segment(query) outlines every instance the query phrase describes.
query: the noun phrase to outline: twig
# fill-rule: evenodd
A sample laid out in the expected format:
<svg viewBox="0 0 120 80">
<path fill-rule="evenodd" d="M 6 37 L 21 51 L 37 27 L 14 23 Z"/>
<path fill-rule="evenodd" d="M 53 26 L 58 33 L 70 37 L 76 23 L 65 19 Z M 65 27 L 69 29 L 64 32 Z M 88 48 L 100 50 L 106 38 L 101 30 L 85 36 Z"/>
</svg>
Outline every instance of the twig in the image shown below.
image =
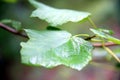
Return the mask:
<svg viewBox="0 0 120 80">
<path fill-rule="evenodd" d="M 91 24 L 93 28 L 97 28 L 97 27 L 94 22 L 93 22 L 91 18 L 88 17 L 88 20 Z"/>
<path fill-rule="evenodd" d="M 120 64 L 120 59 L 116 56 L 114 52 L 103 44 L 103 48 L 111 55 L 113 56 L 111 57 L 114 57 Z"/>
<path fill-rule="evenodd" d="M 16 35 L 18 35 L 22 37 L 28 38 L 28 36 L 24 33 L 20 31 L 18 31 L 13 28 L 2 23 L 0 23 L 0 28 L 1 28 L 12 33 Z"/>
<path fill-rule="evenodd" d="M 22 32 L 18 31 L 13 28 L 2 23 L 0 23 L 0 28 L 4 28 L 3 29 L 12 33 L 16 35 L 18 35 L 22 37 L 28 38 L 28 36 Z M 117 44 L 110 42 L 108 42 L 103 45 L 108 46 L 113 46 Z M 93 43 L 93 46 L 96 47 L 102 47 L 102 43 Z M 84 40 L 89 40 L 94 37 L 95 37 L 95 35 L 90 37 L 89 37 Z"/>
<path fill-rule="evenodd" d="M 103 44 L 106 46 L 113 46 L 118 45 L 112 42 L 107 42 Z M 96 47 L 102 47 L 104 45 L 101 43 L 93 43 L 93 46 Z"/>
<path fill-rule="evenodd" d="M 107 42 L 103 45 L 107 46 L 111 46 L 118 45 L 112 42 Z M 102 47 L 103 44 L 101 43 L 93 43 L 91 44 L 95 47 Z M 97 36 L 95 35 L 85 38 L 85 40 L 90 40 L 95 37 Z"/>
</svg>

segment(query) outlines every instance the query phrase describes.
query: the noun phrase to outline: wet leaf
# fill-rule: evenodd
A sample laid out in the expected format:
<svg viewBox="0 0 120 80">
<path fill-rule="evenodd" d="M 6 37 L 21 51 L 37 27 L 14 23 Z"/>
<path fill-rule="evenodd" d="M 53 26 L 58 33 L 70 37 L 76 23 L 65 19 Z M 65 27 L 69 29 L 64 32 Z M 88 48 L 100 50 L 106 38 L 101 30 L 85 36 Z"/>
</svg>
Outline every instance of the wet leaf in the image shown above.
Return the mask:
<svg viewBox="0 0 120 80">
<path fill-rule="evenodd" d="M 59 9 L 48 6 L 40 2 L 38 2 L 34 0 L 29 0 L 31 4 L 37 8 L 34 12 L 33 10 L 31 17 L 38 17 L 38 18 L 46 21 L 52 26 L 57 26 L 61 25 L 70 21 L 71 22 L 78 22 L 82 21 L 88 17 L 89 15 L 90 17 L 90 13 L 78 11 L 66 9 Z"/>
<path fill-rule="evenodd" d="M 50 31 L 52 30 L 39 31 L 27 29 L 25 30 L 28 35 L 30 39 L 26 42 L 23 42 L 21 43 L 22 49 L 21 48 L 22 63 L 30 65 L 41 66 L 43 66 L 49 68 L 54 67 L 60 65 L 65 65 L 75 69 L 80 70 L 88 64 L 88 63 L 91 59 L 91 55 L 92 45 L 88 42 L 84 40 L 81 38 L 73 36 L 69 33 L 65 31 Z"/>
</svg>

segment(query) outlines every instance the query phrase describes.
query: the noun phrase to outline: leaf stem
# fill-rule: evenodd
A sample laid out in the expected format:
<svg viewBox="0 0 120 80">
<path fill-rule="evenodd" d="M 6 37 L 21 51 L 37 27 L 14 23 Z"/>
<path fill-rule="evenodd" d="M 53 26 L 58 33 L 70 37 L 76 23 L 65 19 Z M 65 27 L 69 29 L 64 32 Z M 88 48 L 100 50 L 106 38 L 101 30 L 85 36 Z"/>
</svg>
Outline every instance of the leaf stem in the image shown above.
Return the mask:
<svg viewBox="0 0 120 80">
<path fill-rule="evenodd" d="M 77 37 L 80 36 L 84 36 L 89 37 L 89 35 L 87 34 L 78 34 L 73 36 Z"/>
<path fill-rule="evenodd" d="M 88 21 L 91 23 L 92 27 L 97 28 L 97 27 L 91 18 L 88 17 Z"/>
<path fill-rule="evenodd" d="M 116 56 L 114 52 L 103 44 L 103 48 L 111 55 L 120 63 L 120 59 Z"/>
<path fill-rule="evenodd" d="M 102 40 L 96 39 L 91 39 L 91 41 L 96 42 L 102 42 Z"/>
</svg>

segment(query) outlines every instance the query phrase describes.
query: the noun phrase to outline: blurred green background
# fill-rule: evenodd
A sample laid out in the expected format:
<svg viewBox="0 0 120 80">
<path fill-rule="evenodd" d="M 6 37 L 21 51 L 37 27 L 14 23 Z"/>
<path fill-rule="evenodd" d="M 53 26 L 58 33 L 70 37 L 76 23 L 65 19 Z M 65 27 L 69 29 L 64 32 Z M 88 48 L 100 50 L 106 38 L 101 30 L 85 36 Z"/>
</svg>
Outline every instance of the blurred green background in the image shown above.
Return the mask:
<svg viewBox="0 0 120 80">
<path fill-rule="evenodd" d="M 105 52 L 101 49 L 96 49 L 94 52 L 96 55 L 93 57 L 95 61 L 103 63 L 108 64 L 108 65 L 101 64 L 101 66 L 94 64 L 96 65 L 90 65 L 85 68 L 81 71 L 77 71 L 64 66 L 60 66 L 52 69 L 48 69 L 41 67 L 33 67 L 24 65 L 20 63 L 20 43 L 21 41 L 25 41 L 27 40 L 23 38 L 12 34 L 0 28 L 0 71 L 1 75 L 0 80 L 120 80 L 120 74 L 119 70 L 114 67 L 114 65 L 120 65 L 115 62 L 116 61 L 107 61 L 105 57 L 104 57 L 104 53 L 106 56 L 106 52 Z M 98 27 L 104 28 L 111 29 L 115 32 L 114 36 L 118 38 L 120 38 L 120 1 L 118 0 L 37 0 L 53 7 L 60 8 L 72 9 L 74 10 L 90 12 L 92 15 L 91 17 Z M 45 22 L 36 18 L 30 18 L 31 11 L 32 12 L 35 8 L 31 5 L 29 4 L 28 0 L 0 0 L 0 20 L 6 19 L 10 19 L 15 20 L 22 22 L 22 27 L 25 28 L 40 29 L 38 30 L 45 29 L 48 24 Z M 91 34 L 91 33 L 88 29 L 91 25 L 86 21 L 81 24 L 79 23 L 69 23 L 65 24 L 60 28 L 67 30 L 73 34 L 74 35 L 80 33 L 87 33 Z M 117 48 L 116 52 L 117 51 L 119 50 L 119 46 L 115 47 L 111 47 L 113 50 Z M 103 55 L 98 55 L 98 53 L 103 54 Z"/>
</svg>

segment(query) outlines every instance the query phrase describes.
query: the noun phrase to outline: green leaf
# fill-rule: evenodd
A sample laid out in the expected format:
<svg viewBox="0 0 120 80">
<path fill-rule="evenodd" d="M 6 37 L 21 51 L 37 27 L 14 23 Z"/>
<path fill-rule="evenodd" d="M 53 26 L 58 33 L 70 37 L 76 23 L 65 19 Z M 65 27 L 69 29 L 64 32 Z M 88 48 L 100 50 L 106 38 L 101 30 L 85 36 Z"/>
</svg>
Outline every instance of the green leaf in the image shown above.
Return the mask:
<svg viewBox="0 0 120 80">
<path fill-rule="evenodd" d="M 45 66 L 43 67 L 49 68 L 54 67 L 60 65 L 65 65 L 75 69 L 80 70 L 85 66 L 86 66 L 91 59 L 91 55 L 92 45 L 88 42 L 78 37 L 73 36 L 69 33 L 65 31 L 50 31 L 52 30 L 39 31 L 27 29 L 25 30 L 28 35 L 30 39 L 26 42 L 23 42 L 21 43 L 22 49 L 21 48 L 22 63 L 30 65 L 41 66 Z"/>
<path fill-rule="evenodd" d="M 12 24 L 12 25 L 16 30 L 20 30 L 22 26 L 21 27 L 21 22 L 17 21 L 13 21 Z"/>
<path fill-rule="evenodd" d="M 99 31 L 112 35 L 114 32 L 111 30 L 103 29 L 99 28 Z"/>
<path fill-rule="evenodd" d="M 52 26 L 57 26 L 61 25 L 70 21 L 73 22 L 77 22 L 82 21 L 87 18 L 88 18 L 89 15 L 90 17 L 90 13 L 77 11 L 73 10 L 65 9 L 57 9 L 46 5 L 42 3 L 38 2 L 34 0 L 29 0 L 31 4 L 37 8 L 34 12 L 33 10 L 31 17 L 38 17 L 38 18 L 46 21 Z"/>
<path fill-rule="evenodd" d="M 11 24 L 13 28 L 15 28 L 17 30 L 21 30 L 22 26 L 21 27 L 21 22 L 9 19 L 4 19 L 0 21 L 2 23 L 7 24 Z"/>
<path fill-rule="evenodd" d="M 111 36 L 108 34 L 107 34 L 109 32 L 111 31 L 104 29 L 106 30 L 103 29 L 90 29 L 93 33 L 100 37 L 104 38 L 117 44 L 120 44 L 120 40 Z M 107 32 L 106 34 L 106 32 L 107 30 Z"/>
</svg>

